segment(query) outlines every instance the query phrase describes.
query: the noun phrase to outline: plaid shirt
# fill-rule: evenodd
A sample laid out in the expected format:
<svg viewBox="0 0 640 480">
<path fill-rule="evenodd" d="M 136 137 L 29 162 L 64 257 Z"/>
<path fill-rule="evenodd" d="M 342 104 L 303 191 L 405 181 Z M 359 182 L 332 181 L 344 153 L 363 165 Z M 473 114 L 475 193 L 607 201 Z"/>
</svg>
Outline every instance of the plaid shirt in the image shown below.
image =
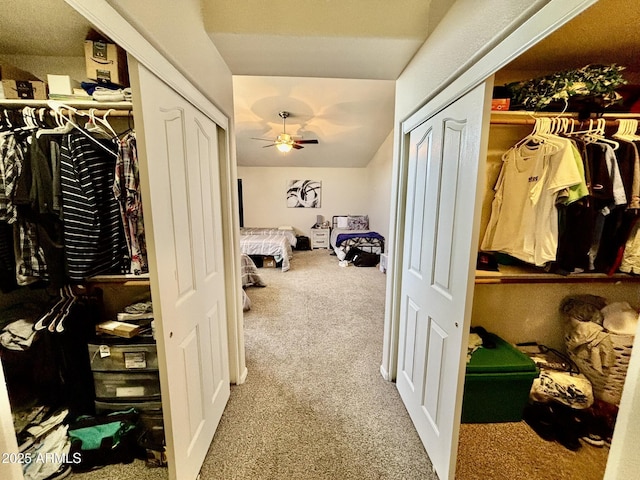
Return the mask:
<svg viewBox="0 0 640 480">
<path fill-rule="evenodd" d="M 47 267 L 45 262 L 44 253 L 39 243 L 37 227 L 34 223 L 19 218 L 14 226 L 14 243 L 16 251 L 16 262 L 17 266 L 16 275 L 18 285 L 24 286 L 47 277 Z"/>
<path fill-rule="evenodd" d="M 130 273 L 139 274 L 148 272 L 145 237 L 143 220 L 142 203 L 139 185 L 139 168 L 135 135 L 132 131 L 120 141 L 113 188 L 114 194 L 119 204 L 125 235 L 130 257 Z"/>
<path fill-rule="evenodd" d="M 0 221 L 4 221 L 10 224 L 15 223 L 17 219 L 17 212 L 16 207 L 13 203 L 13 197 L 17 183 L 22 171 L 22 166 L 24 153 L 17 142 L 13 134 L 0 136 Z"/>
</svg>

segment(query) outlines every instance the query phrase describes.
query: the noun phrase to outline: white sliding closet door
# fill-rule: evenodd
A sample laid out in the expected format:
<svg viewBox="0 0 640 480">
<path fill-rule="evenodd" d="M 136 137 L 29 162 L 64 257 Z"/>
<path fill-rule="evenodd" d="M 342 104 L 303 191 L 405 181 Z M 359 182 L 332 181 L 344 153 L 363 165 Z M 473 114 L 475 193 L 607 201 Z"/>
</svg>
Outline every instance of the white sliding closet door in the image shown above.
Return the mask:
<svg viewBox="0 0 640 480">
<path fill-rule="evenodd" d="M 222 150 L 219 141 L 221 130 L 212 120 L 137 62 L 133 61 L 130 68 L 135 97 L 136 128 L 141 154 L 141 180 L 144 196 L 144 204 L 154 309 L 160 319 L 157 328 L 158 353 L 160 357 L 162 396 L 170 477 L 182 480 L 194 480 L 198 474 L 230 394 L 227 336 L 219 164 Z"/>
<path fill-rule="evenodd" d="M 440 480 L 453 478 L 457 448 L 465 363 L 463 358 L 466 354 L 477 243 L 477 232 L 476 197 L 478 178 L 481 153 L 486 152 L 486 141 L 482 138 L 483 118 L 490 88 L 484 83 L 453 104 L 428 119 L 410 132 L 408 174 L 400 310 L 397 387 Z"/>
</svg>

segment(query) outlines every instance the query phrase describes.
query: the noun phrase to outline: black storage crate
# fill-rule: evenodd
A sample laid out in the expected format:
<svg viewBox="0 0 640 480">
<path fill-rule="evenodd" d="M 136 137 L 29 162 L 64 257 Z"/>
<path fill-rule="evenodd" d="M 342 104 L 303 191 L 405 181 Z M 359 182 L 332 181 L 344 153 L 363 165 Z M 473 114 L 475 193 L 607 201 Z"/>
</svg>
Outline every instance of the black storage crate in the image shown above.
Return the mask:
<svg viewBox="0 0 640 480">
<path fill-rule="evenodd" d="M 295 250 L 311 250 L 311 245 L 310 238 L 306 236 L 303 236 L 299 235 L 301 236 L 296 236 L 297 241 Z"/>
</svg>

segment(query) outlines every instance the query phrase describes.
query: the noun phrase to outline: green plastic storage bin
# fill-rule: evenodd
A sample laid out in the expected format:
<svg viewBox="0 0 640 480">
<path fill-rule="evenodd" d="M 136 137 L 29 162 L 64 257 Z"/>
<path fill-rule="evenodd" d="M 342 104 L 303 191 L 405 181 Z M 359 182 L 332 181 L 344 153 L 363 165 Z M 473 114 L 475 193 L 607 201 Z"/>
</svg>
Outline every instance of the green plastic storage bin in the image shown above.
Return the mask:
<svg viewBox="0 0 640 480">
<path fill-rule="evenodd" d="M 528 401 L 530 389 L 533 381 L 538 375 L 539 371 L 534 362 L 526 355 L 496 335 L 489 334 L 496 344 L 496 349 L 481 348 L 474 352 L 466 368 L 465 384 L 462 411 L 462 423 L 489 423 L 516 422 L 521 420 L 523 410 Z"/>
</svg>

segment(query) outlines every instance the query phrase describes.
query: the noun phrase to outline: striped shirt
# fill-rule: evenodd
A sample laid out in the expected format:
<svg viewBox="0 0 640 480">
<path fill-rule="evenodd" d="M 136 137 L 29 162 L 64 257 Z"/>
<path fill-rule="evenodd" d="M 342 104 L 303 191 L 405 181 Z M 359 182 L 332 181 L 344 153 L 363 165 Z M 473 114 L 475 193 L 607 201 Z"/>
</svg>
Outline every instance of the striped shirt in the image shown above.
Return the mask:
<svg viewBox="0 0 640 480">
<path fill-rule="evenodd" d="M 111 155 L 89 138 L 78 132 L 72 132 L 63 138 L 61 149 L 61 178 L 65 252 L 69 278 L 73 280 L 81 280 L 89 276 L 108 273 L 123 273 L 123 264 L 127 254 L 127 248 L 124 238 L 118 203 L 113 193 L 114 176 L 117 146 L 109 144 L 115 155 Z"/>
</svg>

